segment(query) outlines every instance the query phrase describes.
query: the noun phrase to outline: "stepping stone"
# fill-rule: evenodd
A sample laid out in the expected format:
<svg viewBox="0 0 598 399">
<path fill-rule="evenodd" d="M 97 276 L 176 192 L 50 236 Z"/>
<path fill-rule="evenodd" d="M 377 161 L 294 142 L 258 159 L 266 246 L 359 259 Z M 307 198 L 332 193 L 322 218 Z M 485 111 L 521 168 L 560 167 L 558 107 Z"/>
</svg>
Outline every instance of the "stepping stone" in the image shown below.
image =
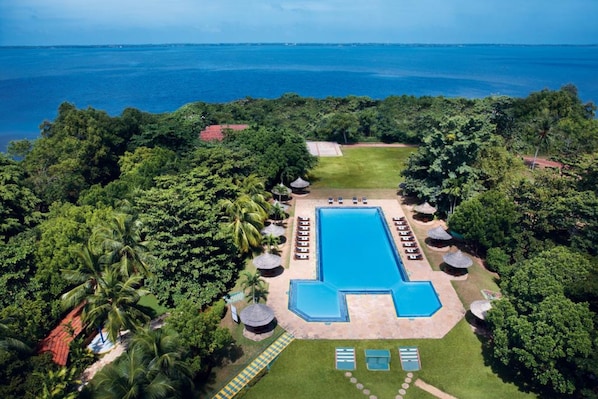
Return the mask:
<svg viewBox="0 0 598 399">
<path fill-rule="evenodd" d="M 403 399 L 403 396 L 399 395 L 395 396 L 395 399 Z"/>
<path fill-rule="evenodd" d="M 406 394 L 406 390 L 402 389 L 400 389 L 399 392 L 401 395 L 405 395 Z"/>
<path fill-rule="evenodd" d="M 352 373 L 350 372 L 345 372 L 345 376 L 347 377 L 351 377 L 352 375 Z"/>
<path fill-rule="evenodd" d="M 411 383 L 412 379 L 408 377 L 405 378 L 405 383 Z"/>
<path fill-rule="evenodd" d="M 359 383 L 356 384 L 357 389 L 362 390 L 364 388 L 363 384 Z"/>
<path fill-rule="evenodd" d="M 377 396 L 373 395 L 371 395 L 370 394 L 369 399 L 377 399 Z"/>
<path fill-rule="evenodd" d="M 355 384 L 356 382 L 357 384 L 357 379 L 355 377 L 351 377 L 353 378 L 350 378 L 350 382 Z"/>
<path fill-rule="evenodd" d="M 407 372 L 407 377 L 410 378 L 414 377 L 413 376 L 413 373 L 409 372 L 408 374 Z"/>
<path fill-rule="evenodd" d="M 363 392 L 365 395 L 369 395 L 370 394 L 370 390 L 368 389 L 364 389 Z"/>
<path fill-rule="evenodd" d="M 403 383 L 402 386 L 402 388 L 407 389 L 409 388 L 409 384 L 407 383 Z"/>
</svg>

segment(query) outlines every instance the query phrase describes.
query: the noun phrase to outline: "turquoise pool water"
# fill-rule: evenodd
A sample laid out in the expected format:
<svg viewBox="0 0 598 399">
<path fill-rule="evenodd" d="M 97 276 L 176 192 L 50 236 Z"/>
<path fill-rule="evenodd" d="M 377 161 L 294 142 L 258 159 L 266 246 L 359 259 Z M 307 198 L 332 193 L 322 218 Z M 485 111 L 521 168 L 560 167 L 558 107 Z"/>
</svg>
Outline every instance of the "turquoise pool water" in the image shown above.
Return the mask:
<svg viewBox="0 0 598 399">
<path fill-rule="evenodd" d="M 349 321 L 345 294 L 388 294 L 392 296 L 397 317 L 429 317 L 442 307 L 437 294 L 429 281 L 409 281 L 391 234 L 379 207 L 334 208 L 328 207 L 316 209 L 317 237 L 317 280 L 291 280 L 289 295 L 289 309 L 308 321 Z"/>
</svg>

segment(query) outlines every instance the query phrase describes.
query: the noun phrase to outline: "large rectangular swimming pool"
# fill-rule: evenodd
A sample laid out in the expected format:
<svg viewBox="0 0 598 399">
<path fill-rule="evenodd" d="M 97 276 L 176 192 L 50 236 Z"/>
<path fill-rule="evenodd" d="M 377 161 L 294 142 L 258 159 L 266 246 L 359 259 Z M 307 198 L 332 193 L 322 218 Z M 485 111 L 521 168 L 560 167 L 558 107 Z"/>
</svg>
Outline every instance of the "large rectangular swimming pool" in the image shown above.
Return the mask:
<svg viewBox="0 0 598 399">
<path fill-rule="evenodd" d="M 429 317 L 442 307 L 439 299 L 430 281 L 409 281 L 391 234 L 379 207 L 316 208 L 317 238 L 317 280 L 291 280 L 289 295 L 289 309 L 308 321 L 349 321 L 345 294 L 388 294 L 392 296 L 397 317 Z"/>
</svg>

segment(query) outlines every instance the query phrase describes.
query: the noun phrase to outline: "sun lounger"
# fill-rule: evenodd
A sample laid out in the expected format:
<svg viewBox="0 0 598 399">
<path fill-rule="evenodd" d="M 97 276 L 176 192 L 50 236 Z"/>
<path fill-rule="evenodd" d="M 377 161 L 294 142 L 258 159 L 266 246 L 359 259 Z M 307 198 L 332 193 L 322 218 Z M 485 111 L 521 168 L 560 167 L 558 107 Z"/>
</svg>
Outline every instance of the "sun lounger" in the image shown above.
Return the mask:
<svg viewBox="0 0 598 399">
<path fill-rule="evenodd" d="M 310 220 L 310 218 L 309 217 L 299 216 L 298 215 L 298 220 L 302 222 L 309 222 Z"/>
<path fill-rule="evenodd" d="M 405 217 L 403 216 L 399 217 L 393 217 L 393 221 L 405 221 Z"/>
<path fill-rule="evenodd" d="M 409 230 L 409 226 L 405 225 L 399 225 L 398 227 L 397 225 L 397 230 L 403 231 L 408 230 Z"/>
<path fill-rule="evenodd" d="M 303 236 L 309 236 L 310 232 L 308 231 L 298 231 L 298 235 Z"/>
<path fill-rule="evenodd" d="M 411 260 L 422 260 L 423 258 L 421 254 L 416 254 L 418 255 L 408 255 L 408 259 Z"/>
<path fill-rule="evenodd" d="M 309 247 L 309 242 L 307 241 L 299 241 L 295 244 L 297 244 L 297 246 L 304 247 Z"/>
<path fill-rule="evenodd" d="M 297 241 L 309 241 L 310 237 L 309 239 L 309 236 L 298 236 L 297 239 Z"/>
<path fill-rule="evenodd" d="M 417 347 L 399 347 L 399 354 L 401 362 L 402 369 L 405 371 L 417 371 L 421 369 L 421 366 L 419 352 Z"/>
<path fill-rule="evenodd" d="M 415 247 L 410 247 L 412 248 L 406 248 L 405 251 L 406 253 L 411 254 L 419 253 L 419 248 Z"/>
<path fill-rule="evenodd" d="M 295 259 L 302 260 L 307 260 L 309 259 L 309 255 L 305 254 L 297 253 L 295 255 Z"/>
<path fill-rule="evenodd" d="M 337 347 L 335 353 L 336 369 L 341 370 L 355 370 L 355 364 L 356 366 L 355 357 L 355 349 L 347 347 Z"/>
<path fill-rule="evenodd" d="M 400 237 L 402 241 L 414 241 L 414 237 L 412 236 L 402 236 Z"/>
<path fill-rule="evenodd" d="M 358 200 L 357 197 L 353 197 L 353 204 L 358 204 Z"/>
<path fill-rule="evenodd" d="M 383 350 L 370 349 L 366 349 L 365 354 L 367 369 L 375 371 L 386 371 L 390 370 L 390 361 L 391 355 L 389 350 L 381 349 Z"/>
<path fill-rule="evenodd" d="M 411 231 L 407 230 L 403 231 L 399 231 L 399 235 L 402 236 L 410 236 L 412 235 Z"/>
<path fill-rule="evenodd" d="M 418 245 L 414 242 L 405 242 L 401 245 L 403 245 L 403 247 L 415 247 Z"/>
<path fill-rule="evenodd" d="M 299 221 L 299 225 L 302 226 L 310 226 L 310 222 L 308 221 Z"/>
<path fill-rule="evenodd" d="M 299 253 L 307 253 L 309 252 L 309 248 L 303 247 L 296 247 L 296 252 Z"/>
<path fill-rule="evenodd" d="M 310 227 L 309 226 L 305 226 L 302 225 L 298 226 L 298 230 L 301 231 L 310 231 Z"/>
<path fill-rule="evenodd" d="M 332 205 L 334 201 L 332 197 L 329 197 L 328 202 L 329 205 Z"/>
<path fill-rule="evenodd" d="M 362 202 L 363 204 L 367 204 L 367 198 L 366 197 L 362 197 Z"/>
<path fill-rule="evenodd" d="M 396 221 L 394 222 L 395 226 L 403 226 L 408 224 L 404 221 Z"/>
<path fill-rule="evenodd" d="M 343 204 L 343 197 L 338 197 L 338 202 L 339 204 Z"/>
</svg>

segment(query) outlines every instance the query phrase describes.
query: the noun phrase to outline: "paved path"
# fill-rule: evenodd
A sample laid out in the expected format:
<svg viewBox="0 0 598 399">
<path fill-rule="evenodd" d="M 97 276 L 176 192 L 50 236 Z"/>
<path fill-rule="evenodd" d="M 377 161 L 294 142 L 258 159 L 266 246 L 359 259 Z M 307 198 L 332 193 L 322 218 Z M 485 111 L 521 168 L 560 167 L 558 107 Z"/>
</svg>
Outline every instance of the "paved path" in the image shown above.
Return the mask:
<svg viewBox="0 0 598 399">
<path fill-rule="evenodd" d="M 233 398 L 246 386 L 261 372 L 270 365 L 273 360 L 291 343 L 294 337 L 286 332 L 285 332 L 243 370 L 213 397 L 213 399 L 229 399 Z"/>
<path fill-rule="evenodd" d="M 426 383 L 420 379 L 417 379 L 414 384 L 416 386 L 423 390 L 424 390 L 431 394 L 440 399 L 457 399 L 457 398 L 431 385 Z"/>
</svg>

